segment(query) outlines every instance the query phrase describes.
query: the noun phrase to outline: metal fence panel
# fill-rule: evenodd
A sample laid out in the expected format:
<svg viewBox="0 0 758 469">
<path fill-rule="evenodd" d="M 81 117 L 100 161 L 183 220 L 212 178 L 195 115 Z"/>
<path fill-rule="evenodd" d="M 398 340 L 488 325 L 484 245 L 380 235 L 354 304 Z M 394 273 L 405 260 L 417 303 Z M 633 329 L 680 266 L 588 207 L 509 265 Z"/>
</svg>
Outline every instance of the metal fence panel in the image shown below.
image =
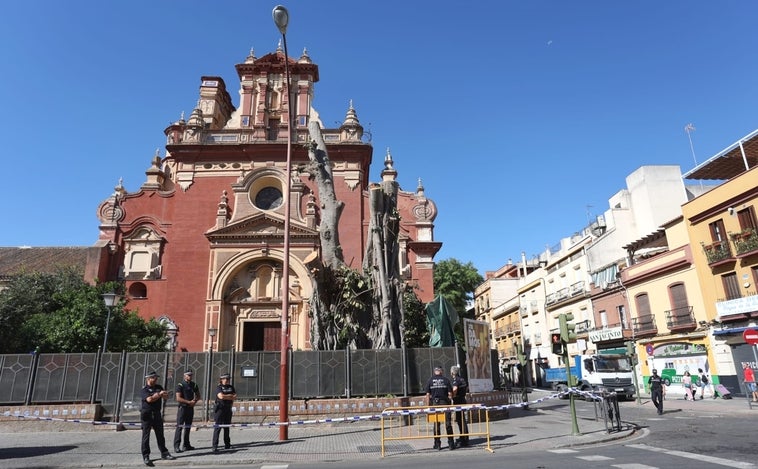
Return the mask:
<svg viewBox="0 0 758 469">
<path fill-rule="evenodd" d="M 388 350 L 351 350 L 350 355 L 350 366 L 351 374 L 350 385 L 351 395 L 360 396 L 368 395 L 372 396 L 389 395 L 403 395 L 403 354 L 401 349 L 390 349 Z"/>
<path fill-rule="evenodd" d="M 95 394 L 95 401 L 100 402 L 103 407 L 106 414 L 111 415 L 115 415 L 118 408 L 118 397 L 120 392 L 122 392 L 121 377 L 124 355 L 123 353 L 103 353 L 100 359 L 99 372 L 97 387 Z"/>
<path fill-rule="evenodd" d="M 440 366 L 445 370 L 449 370 L 449 367 L 456 364 L 456 353 L 454 347 L 443 347 L 439 348 L 419 348 L 407 349 L 407 372 L 409 384 L 409 394 L 424 394 L 427 381 L 432 377 L 434 366 Z"/>
<path fill-rule="evenodd" d="M 333 351 L 298 351 L 292 353 L 292 370 L 291 377 L 292 396 L 296 398 L 335 397 L 344 396 L 346 388 L 346 356 L 343 350 Z"/>
<path fill-rule="evenodd" d="M 261 352 L 247 352 L 237 352 L 235 358 L 234 385 L 237 392 L 238 396 L 244 396 L 245 399 L 256 399 L 260 394 L 259 388 L 260 384 L 260 371 Z M 243 370 L 247 370 L 247 376 L 243 375 Z"/>
<path fill-rule="evenodd" d="M 279 390 L 281 355 L 279 352 L 261 352 L 261 364 L 259 368 L 260 397 L 279 397 Z"/>
<path fill-rule="evenodd" d="M 7 355 L 0 355 L 0 403 L 10 405 L 21 405 L 25 404 L 27 389 L 30 379 L 35 355 L 31 354 L 11 354 Z"/>
<path fill-rule="evenodd" d="M 91 392 L 95 377 L 98 354 L 94 353 L 72 353 L 70 354 L 40 354 L 37 363 L 35 381 L 32 398 L 32 403 L 47 402 L 88 402 L 92 399 Z"/>
</svg>

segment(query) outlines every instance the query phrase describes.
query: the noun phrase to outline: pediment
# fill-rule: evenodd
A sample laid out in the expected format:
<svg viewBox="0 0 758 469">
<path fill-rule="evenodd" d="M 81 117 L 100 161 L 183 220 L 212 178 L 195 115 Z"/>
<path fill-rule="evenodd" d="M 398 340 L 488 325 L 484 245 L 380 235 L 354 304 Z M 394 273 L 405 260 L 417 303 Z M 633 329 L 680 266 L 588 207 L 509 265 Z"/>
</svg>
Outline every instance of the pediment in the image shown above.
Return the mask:
<svg viewBox="0 0 758 469">
<path fill-rule="evenodd" d="M 242 240 L 249 239 L 253 240 L 283 238 L 284 230 L 284 221 L 282 218 L 265 213 L 259 213 L 226 226 L 222 228 L 210 230 L 206 233 L 206 237 L 210 240 Z M 318 231 L 291 220 L 290 227 L 290 237 L 304 238 L 319 237 Z"/>
</svg>

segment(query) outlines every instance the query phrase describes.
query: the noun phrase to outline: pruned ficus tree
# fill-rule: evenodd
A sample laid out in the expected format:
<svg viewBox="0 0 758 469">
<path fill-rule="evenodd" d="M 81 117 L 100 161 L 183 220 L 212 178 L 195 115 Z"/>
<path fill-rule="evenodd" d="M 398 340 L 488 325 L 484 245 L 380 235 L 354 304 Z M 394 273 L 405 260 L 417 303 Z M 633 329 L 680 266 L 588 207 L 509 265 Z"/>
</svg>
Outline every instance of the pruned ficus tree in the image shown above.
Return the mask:
<svg viewBox="0 0 758 469">
<path fill-rule="evenodd" d="M 308 264 L 312 271 L 313 295 L 310 303 L 312 347 L 317 350 L 334 350 L 348 346 L 354 348 L 391 348 L 400 346 L 402 333 L 402 289 L 397 262 L 399 245 L 398 241 L 399 219 L 397 211 L 397 183 L 393 181 L 372 185 L 369 192 L 370 208 L 369 240 L 364 258 L 363 273 L 350 268 L 344 262 L 338 235 L 339 222 L 344 204 L 336 198 L 331 165 L 318 121 L 308 124 L 311 141 L 308 147 L 309 164 L 306 170 L 316 181 L 321 205 L 320 236 L 320 259 L 314 259 Z"/>
<path fill-rule="evenodd" d="M 369 330 L 369 336 L 374 349 L 395 348 L 401 347 L 403 322 L 402 303 L 403 283 L 400 279 L 398 262 L 399 256 L 399 244 L 398 239 L 400 220 L 397 208 L 397 199 L 398 185 L 396 181 L 384 181 L 378 184 L 372 184 L 369 188 L 369 206 L 370 216 L 367 248 L 364 257 L 364 269 L 370 277 L 374 293 L 372 301 L 372 326 Z"/>
</svg>

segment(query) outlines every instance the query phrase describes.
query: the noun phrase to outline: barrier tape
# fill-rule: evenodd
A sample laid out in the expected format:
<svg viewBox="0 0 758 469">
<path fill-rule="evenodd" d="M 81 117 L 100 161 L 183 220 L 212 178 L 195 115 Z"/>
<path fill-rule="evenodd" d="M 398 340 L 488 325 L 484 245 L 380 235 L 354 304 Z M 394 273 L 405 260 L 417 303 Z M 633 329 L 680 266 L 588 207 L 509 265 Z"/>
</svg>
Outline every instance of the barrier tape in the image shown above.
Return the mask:
<svg viewBox="0 0 758 469">
<path fill-rule="evenodd" d="M 187 428 L 254 428 L 304 425 L 379 420 L 384 416 L 397 415 L 432 414 L 442 412 L 454 412 L 466 410 L 502 410 L 513 409 L 541 403 L 553 399 L 563 398 L 573 394 L 595 401 L 603 400 L 603 396 L 571 387 L 565 391 L 540 398 L 535 400 L 511 404 L 488 406 L 480 404 L 473 404 L 440 408 L 431 407 L 420 409 L 392 410 L 386 410 L 379 414 L 319 419 L 290 421 L 286 422 L 254 423 L 245 423 L 222 425 L 211 424 L 201 425 L 181 426 Z M 30 415 L 29 411 L 24 412 L 18 411 L 13 412 L 5 411 L 2 417 L 15 417 L 21 419 L 44 421 L 73 423 L 103 426 L 108 425 L 128 427 L 142 427 L 140 422 L 111 422 L 77 419 L 71 419 Z M 176 429 L 177 425 L 169 425 L 168 426 Z"/>
</svg>

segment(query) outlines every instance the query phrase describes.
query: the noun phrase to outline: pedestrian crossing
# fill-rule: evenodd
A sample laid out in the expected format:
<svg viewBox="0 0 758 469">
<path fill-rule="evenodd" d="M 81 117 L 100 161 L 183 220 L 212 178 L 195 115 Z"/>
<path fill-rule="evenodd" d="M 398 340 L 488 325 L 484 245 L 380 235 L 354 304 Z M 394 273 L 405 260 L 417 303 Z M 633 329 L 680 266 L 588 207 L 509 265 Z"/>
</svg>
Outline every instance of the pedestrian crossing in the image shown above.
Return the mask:
<svg viewBox="0 0 758 469">
<path fill-rule="evenodd" d="M 682 451 L 660 448 L 644 444 L 630 444 L 625 446 L 629 448 L 657 453 L 694 460 L 696 465 L 702 467 L 709 464 L 740 469 L 754 469 L 758 467 L 753 463 L 738 461 L 706 455 Z M 556 454 L 567 455 L 573 454 L 578 459 L 588 462 L 616 461 L 616 458 L 609 456 L 597 454 L 585 454 L 588 451 L 568 448 L 549 449 L 548 452 Z M 620 463 L 616 464 L 611 464 L 607 467 L 622 469 L 666 469 L 671 465 L 655 466 L 638 463 Z"/>
</svg>

